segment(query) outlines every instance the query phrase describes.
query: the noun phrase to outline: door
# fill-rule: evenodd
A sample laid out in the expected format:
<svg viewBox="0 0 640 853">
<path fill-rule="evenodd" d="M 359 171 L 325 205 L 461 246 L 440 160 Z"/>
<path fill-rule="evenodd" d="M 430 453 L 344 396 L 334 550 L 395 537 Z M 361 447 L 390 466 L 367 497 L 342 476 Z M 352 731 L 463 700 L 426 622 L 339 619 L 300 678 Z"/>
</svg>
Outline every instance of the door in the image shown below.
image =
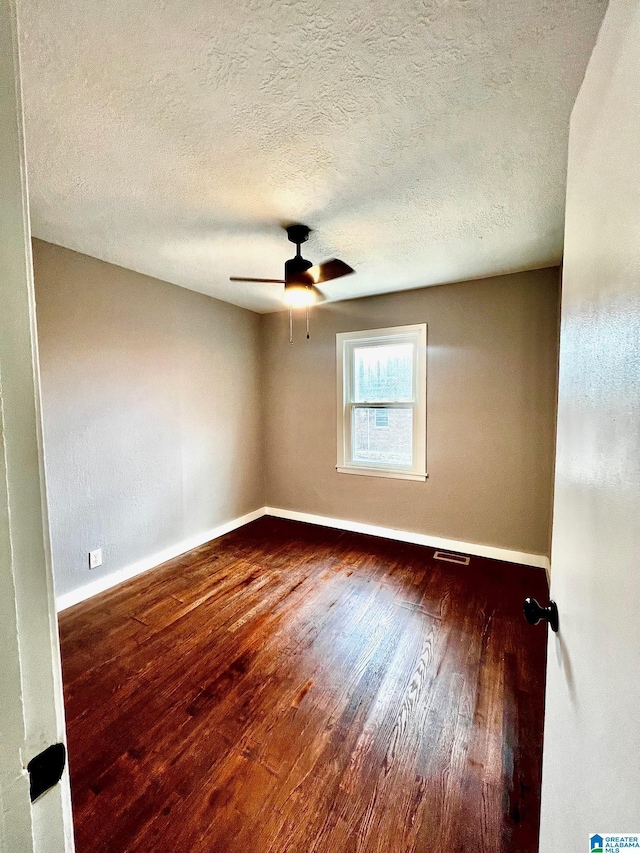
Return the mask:
<svg viewBox="0 0 640 853">
<path fill-rule="evenodd" d="M 550 636 L 542 792 L 541 853 L 583 853 L 599 847 L 599 834 L 607 851 L 606 835 L 640 833 L 640 67 L 640 4 L 635 0 L 611 0 L 573 113 L 570 131 L 560 361 L 557 458 L 551 578 L 551 593 L 560 609 L 560 633 Z"/>
<path fill-rule="evenodd" d="M 73 850 L 68 776 L 31 805 L 26 767 L 30 760 L 50 745 L 64 740 L 64 721 L 60 667 L 44 497 L 33 289 L 14 8 L 9 0 L 0 0 L 0 219 L 0 670 L 3 679 L 0 694 L 0 850 L 4 853 L 60 853 Z"/>
</svg>

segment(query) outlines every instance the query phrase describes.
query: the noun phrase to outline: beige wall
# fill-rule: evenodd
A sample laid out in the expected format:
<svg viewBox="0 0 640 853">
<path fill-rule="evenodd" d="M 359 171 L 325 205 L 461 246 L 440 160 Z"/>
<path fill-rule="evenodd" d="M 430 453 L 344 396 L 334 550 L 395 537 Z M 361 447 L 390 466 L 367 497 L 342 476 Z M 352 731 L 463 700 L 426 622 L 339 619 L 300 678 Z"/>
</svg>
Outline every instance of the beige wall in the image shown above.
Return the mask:
<svg viewBox="0 0 640 853">
<path fill-rule="evenodd" d="M 559 270 L 553 268 L 490 279 L 323 305 L 312 311 L 311 341 L 306 341 L 299 320 L 294 345 L 289 346 L 285 312 L 263 318 L 263 360 L 267 505 L 543 555 L 549 554 L 555 419 Z M 427 466 L 430 478 L 424 483 L 336 473 L 336 412 L 335 333 L 420 322 L 428 322 L 428 365 Z"/>
<path fill-rule="evenodd" d="M 558 271 L 554 269 L 325 305 L 312 312 L 312 338 L 308 343 L 298 320 L 295 346 L 288 345 L 286 313 L 260 316 L 202 295 L 36 240 L 34 254 L 49 503 L 57 595 L 65 594 L 265 505 L 363 522 L 535 554 L 548 554 L 556 387 Z M 428 481 L 424 483 L 337 474 L 336 465 L 335 333 L 421 321 L 429 323 L 428 388 Z M 88 571 L 88 551 L 102 546 L 104 566 Z"/>
<path fill-rule="evenodd" d="M 213 299 L 40 241 L 33 241 L 43 403 L 46 463 L 56 591 L 58 596 L 264 505 L 264 483 L 260 437 L 259 315 Z M 88 551 L 102 546 L 104 566 L 88 571 Z"/>
<path fill-rule="evenodd" d="M 549 637 L 540 853 L 588 851 L 588 834 L 640 833 L 640 570 L 640 147 L 640 6 L 636 0 L 611 0 L 570 121 L 558 419 L 558 444 L 552 562 L 552 595 L 559 607 L 560 633 Z"/>
</svg>

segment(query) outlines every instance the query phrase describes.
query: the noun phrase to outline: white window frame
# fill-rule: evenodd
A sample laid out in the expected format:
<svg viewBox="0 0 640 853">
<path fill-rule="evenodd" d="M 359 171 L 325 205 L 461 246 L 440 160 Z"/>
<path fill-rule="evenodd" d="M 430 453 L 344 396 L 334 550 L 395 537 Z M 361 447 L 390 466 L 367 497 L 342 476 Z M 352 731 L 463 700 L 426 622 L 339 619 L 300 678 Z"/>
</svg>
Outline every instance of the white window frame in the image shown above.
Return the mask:
<svg viewBox="0 0 640 853">
<path fill-rule="evenodd" d="M 336 470 L 340 473 L 423 481 L 427 480 L 426 458 L 427 370 L 427 325 L 425 323 L 354 332 L 338 333 L 336 337 L 337 372 L 337 461 Z M 353 460 L 351 450 L 351 427 L 353 409 L 360 408 L 413 408 L 413 428 L 412 467 L 357 462 Z M 354 347 L 411 342 L 414 346 L 413 385 L 413 400 L 406 402 L 382 401 L 370 402 L 353 400 Z"/>
</svg>

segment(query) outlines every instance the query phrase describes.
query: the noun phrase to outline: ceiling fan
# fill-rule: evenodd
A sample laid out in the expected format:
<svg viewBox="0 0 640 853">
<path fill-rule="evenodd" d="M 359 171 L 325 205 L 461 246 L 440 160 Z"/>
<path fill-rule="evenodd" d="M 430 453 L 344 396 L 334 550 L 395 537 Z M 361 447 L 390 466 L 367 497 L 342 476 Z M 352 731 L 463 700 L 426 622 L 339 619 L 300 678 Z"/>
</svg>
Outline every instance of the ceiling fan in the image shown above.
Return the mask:
<svg viewBox="0 0 640 853">
<path fill-rule="evenodd" d="M 296 245 L 296 253 L 295 257 L 285 262 L 284 279 L 253 278 L 241 277 L 231 277 L 230 281 L 258 282 L 284 284 L 283 302 L 290 308 L 308 307 L 315 303 L 321 295 L 316 286 L 317 285 L 355 272 L 349 265 L 337 259 L 331 259 L 315 266 L 301 256 L 300 248 L 309 238 L 310 228 L 300 224 L 294 224 L 286 228 L 288 240 Z"/>
</svg>

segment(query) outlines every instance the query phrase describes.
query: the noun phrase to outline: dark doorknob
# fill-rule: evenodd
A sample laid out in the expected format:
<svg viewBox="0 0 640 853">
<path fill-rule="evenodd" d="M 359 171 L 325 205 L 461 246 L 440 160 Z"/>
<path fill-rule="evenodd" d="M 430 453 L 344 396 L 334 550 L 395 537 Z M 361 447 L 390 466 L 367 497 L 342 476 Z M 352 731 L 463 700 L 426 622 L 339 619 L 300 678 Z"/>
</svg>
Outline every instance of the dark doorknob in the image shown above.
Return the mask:
<svg viewBox="0 0 640 853">
<path fill-rule="evenodd" d="M 527 621 L 534 626 L 542 620 L 548 621 L 551 628 L 554 632 L 558 632 L 559 628 L 559 618 L 557 605 L 554 601 L 550 600 L 548 607 L 542 607 L 535 598 L 526 598 L 524 602 L 524 614 Z"/>
</svg>

